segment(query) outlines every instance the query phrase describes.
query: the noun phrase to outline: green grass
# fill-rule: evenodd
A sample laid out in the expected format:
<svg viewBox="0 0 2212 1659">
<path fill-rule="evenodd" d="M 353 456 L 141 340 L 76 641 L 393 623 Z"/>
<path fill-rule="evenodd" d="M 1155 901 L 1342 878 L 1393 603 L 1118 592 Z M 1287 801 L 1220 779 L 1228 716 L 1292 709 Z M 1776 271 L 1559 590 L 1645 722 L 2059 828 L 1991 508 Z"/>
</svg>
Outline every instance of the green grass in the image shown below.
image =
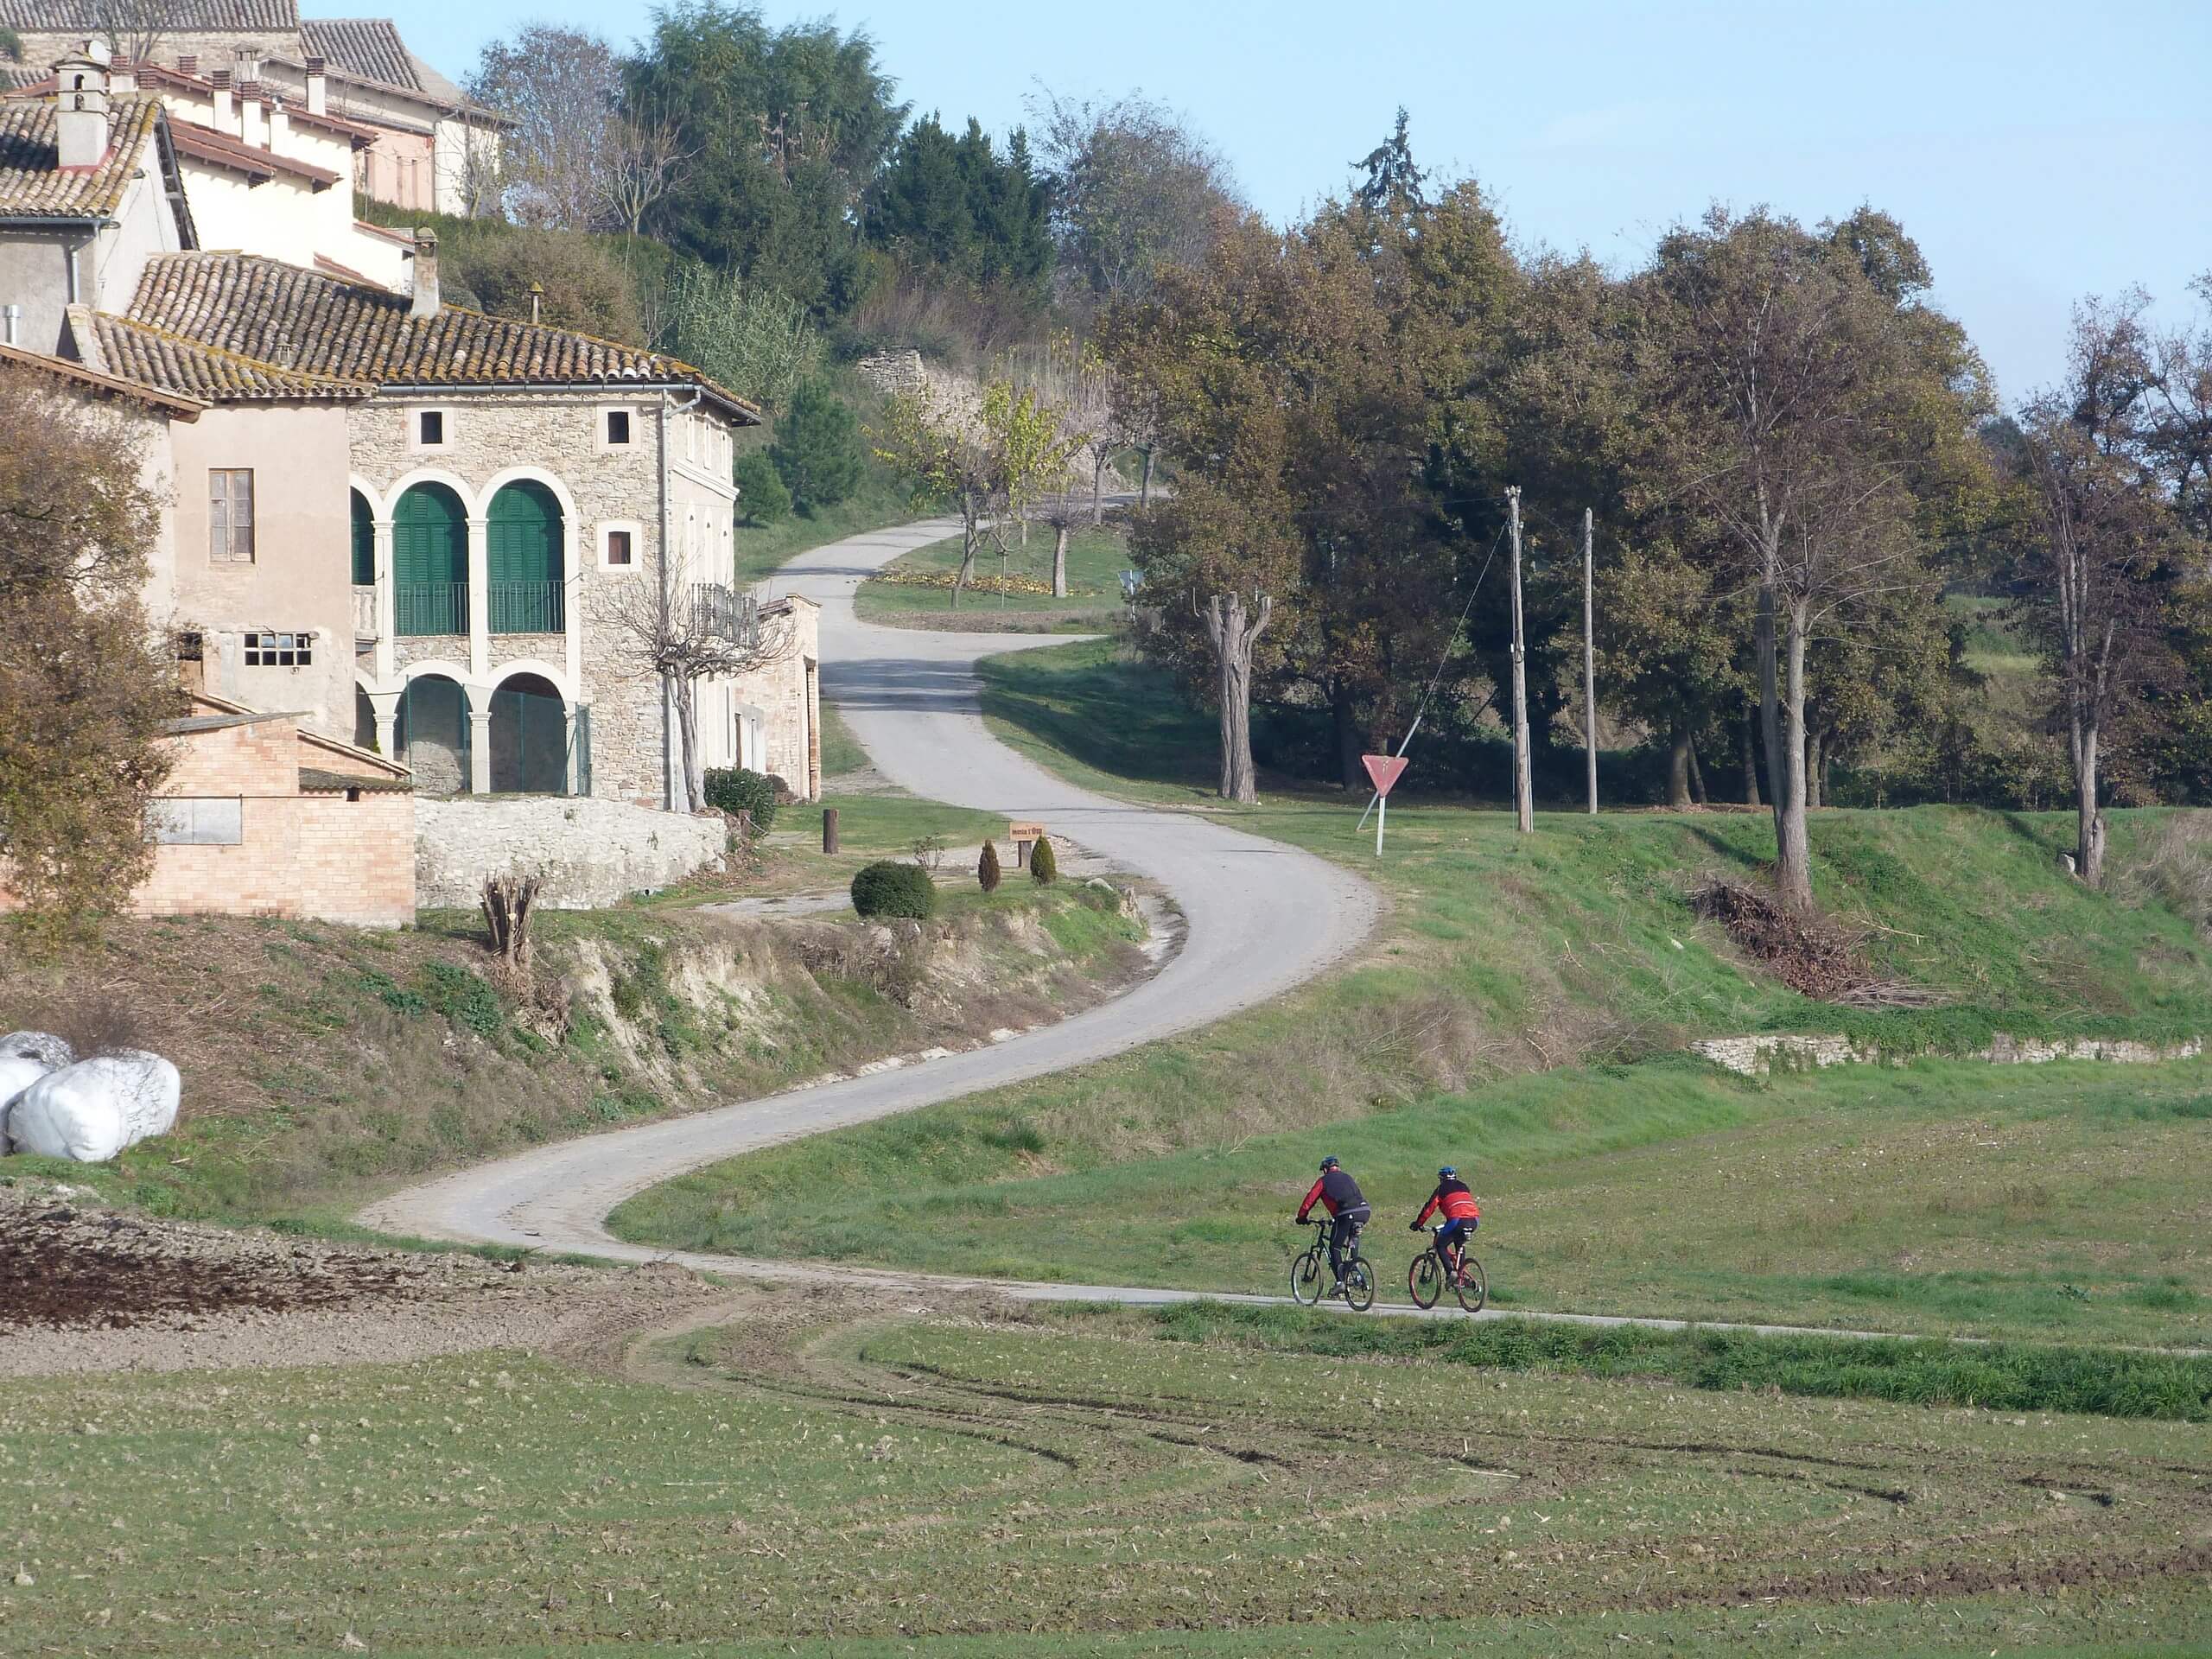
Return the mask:
<svg viewBox="0 0 2212 1659">
<path fill-rule="evenodd" d="M 573 1655 L 669 1649 L 726 1655 L 1103 1656 L 1463 1653 L 1592 1656 L 1653 1645 L 1677 1654 L 2109 1652 L 2212 1639 L 2212 1594 L 2192 1561 L 2212 1433 L 2202 1426 L 1954 1411 L 1688 1389 L 1529 1371 L 1491 1381 L 1439 1357 L 1318 1356 L 969 1319 L 848 1328 L 763 1320 L 673 1344 L 649 1380 L 597 1374 L 518 1354 L 330 1370 L 15 1381 L 0 1398 L 0 1484 L 11 1544 L 0 1624 L 10 1651 Z"/>
<path fill-rule="evenodd" d="M 1046 593 L 969 593 L 957 609 L 976 626 L 988 629 L 999 616 L 1033 623 L 1041 618 L 1059 627 L 1096 629 L 1110 622 L 1124 608 L 1119 575 L 1131 566 L 1125 536 L 1117 526 L 1081 527 L 1071 532 L 1068 549 L 1069 595 L 1062 599 L 1050 594 L 1054 536 L 1049 526 L 1033 525 L 1027 549 L 1014 544 L 1005 558 L 988 552 L 979 556 L 974 575 L 980 578 L 1011 577 L 1046 584 Z M 897 580 L 894 575 L 864 582 L 855 594 L 856 613 L 864 620 L 891 626 L 952 613 L 950 589 Z M 962 545 L 957 537 L 902 555 L 896 569 L 944 575 L 957 571 Z"/>
<path fill-rule="evenodd" d="M 863 473 L 861 486 L 845 501 L 810 516 L 794 512 L 776 524 L 761 527 L 740 519 L 734 530 L 734 580 L 741 587 L 771 579 L 784 563 L 814 547 L 914 519 L 911 486 L 880 464 L 871 461 Z"/>
<path fill-rule="evenodd" d="M 825 702 L 821 705 L 821 765 L 825 787 L 834 785 L 838 779 L 868 766 L 870 758 L 834 704 Z"/>
</svg>

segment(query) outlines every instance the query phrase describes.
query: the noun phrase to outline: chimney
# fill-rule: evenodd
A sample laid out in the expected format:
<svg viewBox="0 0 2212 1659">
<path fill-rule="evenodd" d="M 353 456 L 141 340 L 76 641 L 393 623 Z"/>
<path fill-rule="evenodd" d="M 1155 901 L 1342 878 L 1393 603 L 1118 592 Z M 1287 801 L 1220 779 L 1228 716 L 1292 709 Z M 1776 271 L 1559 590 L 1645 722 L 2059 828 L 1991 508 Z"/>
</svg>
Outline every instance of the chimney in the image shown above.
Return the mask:
<svg viewBox="0 0 2212 1659">
<path fill-rule="evenodd" d="M 107 154 L 110 142 L 108 111 L 108 50 L 103 43 L 92 40 L 55 65 L 57 92 L 56 116 L 57 162 L 63 170 L 88 170 L 98 166 Z"/>
<path fill-rule="evenodd" d="M 179 54 L 176 60 L 177 71 L 181 76 L 197 79 L 199 71 L 199 61 L 198 54 Z"/>
<path fill-rule="evenodd" d="M 0 329 L 4 329 L 4 344 L 11 348 L 19 345 L 19 327 L 22 308 L 20 304 L 11 302 L 0 307 Z"/>
<path fill-rule="evenodd" d="M 534 326 L 541 323 L 541 309 L 544 289 L 542 283 L 534 280 L 531 283 L 529 290 L 531 315 L 531 321 Z"/>
<path fill-rule="evenodd" d="M 289 149 L 289 112 L 280 94 L 272 90 L 270 94 L 268 118 L 268 147 L 272 153 L 283 154 Z"/>
<path fill-rule="evenodd" d="M 308 112 L 319 116 L 327 114 L 327 60 L 323 55 L 309 54 L 305 57 L 305 103 Z"/>
<path fill-rule="evenodd" d="M 227 69 L 215 69 L 210 78 L 213 90 L 212 125 L 214 130 L 227 135 L 233 131 L 232 72 Z"/>
<path fill-rule="evenodd" d="M 257 79 L 242 80 L 238 88 L 239 109 L 239 130 L 238 135 L 243 143 L 252 148 L 266 148 L 267 137 L 264 123 L 262 85 Z"/>
<path fill-rule="evenodd" d="M 257 53 L 250 48 L 239 48 L 233 54 L 237 80 L 241 84 L 257 80 L 259 77 L 260 59 Z"/>
<path fill-rule="evenodd" d="M 135 94 L 138 89 L 135 64 L 126 61 L 113 67 L 111 72 L 109 84 L 111 97 Z"/>
<path fill-rule="evenodd" d="M 414 319 L 433 319 L 439 315 L 441 308 L 435 232 L 427 228 L 416 230 L 413 257 L 412 300 L 410 315 Z"/>
</svg>

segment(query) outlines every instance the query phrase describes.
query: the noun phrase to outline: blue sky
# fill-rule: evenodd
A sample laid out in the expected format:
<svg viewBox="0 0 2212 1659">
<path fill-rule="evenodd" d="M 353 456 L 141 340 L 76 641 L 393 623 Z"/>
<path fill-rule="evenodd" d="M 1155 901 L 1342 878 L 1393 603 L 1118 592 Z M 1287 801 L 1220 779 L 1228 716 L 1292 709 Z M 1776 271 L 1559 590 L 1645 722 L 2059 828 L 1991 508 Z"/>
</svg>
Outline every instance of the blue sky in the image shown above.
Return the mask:
<svg viewBox="0 0 2212 1659">
<path fill-rule="evenodd" d="M 2186 283 L 2212 269 L 2212 0 L 1672 0 L 1667 3 L 1254 0 L 1125 0 L 1090 6 L 1010 0 L 849 0 L 825 5 L 766 1 L 772 22 L 828 14 L 875 37 L 882 63 L 918 109 L 1010 128 L 1040 82 L 1066 94 L 1147 92 L 1183 110 L 1230 159 L 1250 200 L 1279 221 L 1335 188 L 1407 105 L 1417 156 L 1444 176 L 1473 173 L 1495 198 L 1516 238 L 1631 264 L 1668 225 L 1717 200 L 1741 209 L 1762 202 L 1812 221 L 1870 200 L 1901 219 L 1930 259 L 1940 302 L 1966 322 L 2012 403 L 2056 373 L 2071 301 L 2140 283 L 2175 321 L 2190 314 Z M 414 49 L 459 79 L 485 41 L 533 17 L 588 24 L 621 43 L 641 32 L 650 8 L 558 0 L 480 0 L 468 7 L 391 0 Z"/>
</svg>

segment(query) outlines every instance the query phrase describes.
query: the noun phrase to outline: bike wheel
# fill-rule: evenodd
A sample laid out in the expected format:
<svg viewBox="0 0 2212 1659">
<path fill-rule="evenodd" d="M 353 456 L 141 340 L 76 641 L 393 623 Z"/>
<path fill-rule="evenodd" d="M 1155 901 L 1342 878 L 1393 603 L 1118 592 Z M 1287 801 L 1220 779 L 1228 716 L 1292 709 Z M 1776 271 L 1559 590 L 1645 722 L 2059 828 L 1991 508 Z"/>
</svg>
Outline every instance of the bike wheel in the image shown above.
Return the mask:
<svg viewBox="0 0 2212 1659">
<path fill-rule="evenodd" d="M 1371 1268 L 1364 1260 L 1357 1260 L 1346 1265 L 1344 1300 L 1354 1311 L 1365 1312 L 1372 1306 L 1375 1298 L 1375 1279 Z"/>
<path fill-rule="evenodd" d="M 1486 1278 L 1481 1263 L 1470 1254 L 1465 1254 L 1462 1258 L 1455 1289 L 1459 1305 L 1468 1313 L 1478 1313 L 1485 1306 L 1487 1292 Z"/>
<path fill-rule="evenodd" d="M 1291 1293 L 1295 1301 L 1307 1306 L 1318 1306 L 1325 1287 L 1325 1271 L 1319 1250 L 1309 1249 L 1293 1262 L 1290 1277 Z"/>
<path fill-rule="evenodd" d="M 1425 1251 L 1414 1259 L 1408 1268 L 1408 1285 L 1410 1299 L 1417 1307 L 1425 1310 L 1433 1307 L 1443 1288 L 1443 1275 L 1433 1251 Z"/>
</svg>

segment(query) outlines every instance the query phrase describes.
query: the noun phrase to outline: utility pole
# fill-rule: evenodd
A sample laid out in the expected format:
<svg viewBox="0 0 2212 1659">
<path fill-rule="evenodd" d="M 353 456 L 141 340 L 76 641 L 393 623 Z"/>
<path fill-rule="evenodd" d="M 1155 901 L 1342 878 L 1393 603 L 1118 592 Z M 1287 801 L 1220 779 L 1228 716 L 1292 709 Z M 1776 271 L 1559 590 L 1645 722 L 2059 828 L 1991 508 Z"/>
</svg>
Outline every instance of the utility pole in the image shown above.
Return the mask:
<svg viewBox="0 0 2212 1659">
<path fill-rule="evenodd" d="M 1587 810 L 1594 817 L 1599 811 L 1597 727 L 1594 696 L 1592 510 L 1585 507 L 1582 539 L 1585 639 L 1584 664 L 1585 727 L 1587 778 Z"/>
<path fill-rule="evenodd" d="M 1522 541 L 1519 486 L 1507 488 L 1511 557 L 1511 709 L 1513 733 L 1513 762 L 1516 829 L 1522 834 L 1533 833 L 1533 799 L 1529 731 L 1528 724 L 1522 569 Z"/>
</svg>

